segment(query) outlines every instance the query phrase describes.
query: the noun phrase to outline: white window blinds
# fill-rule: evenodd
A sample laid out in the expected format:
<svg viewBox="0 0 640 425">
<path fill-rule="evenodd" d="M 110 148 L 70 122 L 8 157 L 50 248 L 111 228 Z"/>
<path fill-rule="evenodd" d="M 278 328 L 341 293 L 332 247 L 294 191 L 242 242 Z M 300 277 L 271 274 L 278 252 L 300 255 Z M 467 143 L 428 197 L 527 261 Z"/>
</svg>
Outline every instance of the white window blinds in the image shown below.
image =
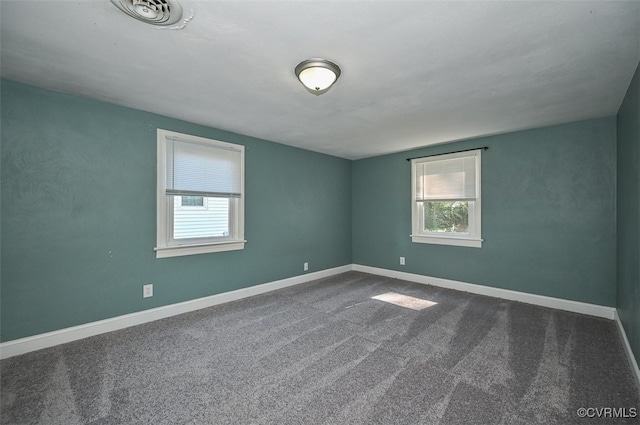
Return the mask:
<svg viewBox="0 0 640 425">
<path fill-rule="evenodd" d="M 238 198 L 242 196 L 241 163 L 241 151 L 233 148 L 219 147 L 175 138 L 167 137 L 166 195 L 195 195 L 211 197 L 217 197 Z"/>
<path fill-rule="evenodd" d="M 476 159 L 475 155 L 467 153 L 465 157 L 446 159 L 434 159 L 416 161 L 416 182 L 415 187 L 416 191 L 415 196 L 416 201 L 452 200 L 474 200 L 476 197 Z"/>
</svg>

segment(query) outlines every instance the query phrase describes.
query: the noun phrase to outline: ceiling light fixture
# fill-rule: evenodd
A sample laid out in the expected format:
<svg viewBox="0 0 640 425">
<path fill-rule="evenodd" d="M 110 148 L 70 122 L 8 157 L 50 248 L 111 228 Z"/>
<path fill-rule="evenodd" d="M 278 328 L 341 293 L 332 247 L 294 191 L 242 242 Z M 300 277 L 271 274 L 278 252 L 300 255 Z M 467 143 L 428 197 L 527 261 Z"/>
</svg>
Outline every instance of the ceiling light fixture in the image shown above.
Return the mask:
<svg viewBox="0 0 640 425">
<path fill-rule="evenodd" d="M 336 64 L 328 60 L 319 58 L 314 58 L 303 61 L 295 67 L 295 74 L 300 81 L 311 94 L 319 95 L 327 92 L 341 75 L 341 70 Z"/>
</svg>

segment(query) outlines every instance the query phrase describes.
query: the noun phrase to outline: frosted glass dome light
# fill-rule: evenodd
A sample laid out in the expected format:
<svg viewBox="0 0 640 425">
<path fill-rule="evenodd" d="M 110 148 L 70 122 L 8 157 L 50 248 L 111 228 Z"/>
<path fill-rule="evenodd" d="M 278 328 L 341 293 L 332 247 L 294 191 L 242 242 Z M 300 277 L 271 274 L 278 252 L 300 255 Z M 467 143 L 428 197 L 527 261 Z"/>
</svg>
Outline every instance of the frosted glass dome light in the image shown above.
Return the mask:
<svg viewBox="0 0 640 425">
<path fill-rule="evenodd" d="M 341 74 L 340 68 L 334 63 L 325 59 L 315 58 L 303 61 L 295 67 L 295 74 L 308 91 L 315 95 L 319 95 L 328 91 Z"/>
</svg>

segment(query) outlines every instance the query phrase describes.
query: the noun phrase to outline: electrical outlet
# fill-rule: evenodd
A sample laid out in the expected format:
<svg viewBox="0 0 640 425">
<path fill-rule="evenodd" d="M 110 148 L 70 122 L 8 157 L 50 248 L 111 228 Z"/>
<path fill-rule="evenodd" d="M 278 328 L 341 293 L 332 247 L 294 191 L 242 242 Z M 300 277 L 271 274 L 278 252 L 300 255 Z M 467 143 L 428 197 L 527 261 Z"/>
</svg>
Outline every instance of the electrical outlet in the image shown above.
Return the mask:
<svg viewBox="0 0 640 425">
<path fill-rule="evenodd" d="M 143 285 L 143 298 L 153 297 L 153 284 L 145 284 L 147 285 Z"/>
<path fill-rule="evenodd" d="M 303 265 L 303 269 L 304 271 L 308 271 L 309 265 L 308 261 L 307 263 L 306 261 Z"/>
<path fill-rule="evenodd" d="M 400 265 L 405 265 L 405 257 L 400 257 Z"/>
</svg>

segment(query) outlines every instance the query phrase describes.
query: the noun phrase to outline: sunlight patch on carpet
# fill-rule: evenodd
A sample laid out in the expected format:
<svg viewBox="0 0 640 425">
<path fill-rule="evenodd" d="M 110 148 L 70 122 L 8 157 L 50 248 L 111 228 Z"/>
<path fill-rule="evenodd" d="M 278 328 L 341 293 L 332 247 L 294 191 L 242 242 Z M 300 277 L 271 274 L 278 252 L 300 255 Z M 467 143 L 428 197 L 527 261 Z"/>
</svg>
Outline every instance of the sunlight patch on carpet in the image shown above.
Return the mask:
<svg viewBox="0 0 640 425">
<path fill-rule="evenodd" d="M 393 292 L 390 292 L 372 297 L 374 299 L 390 303 L 396 305 L 415 310 L 419 311 L 437 304 L 437 303 L 431 301 L 409 296 Z"/>
</svg>

